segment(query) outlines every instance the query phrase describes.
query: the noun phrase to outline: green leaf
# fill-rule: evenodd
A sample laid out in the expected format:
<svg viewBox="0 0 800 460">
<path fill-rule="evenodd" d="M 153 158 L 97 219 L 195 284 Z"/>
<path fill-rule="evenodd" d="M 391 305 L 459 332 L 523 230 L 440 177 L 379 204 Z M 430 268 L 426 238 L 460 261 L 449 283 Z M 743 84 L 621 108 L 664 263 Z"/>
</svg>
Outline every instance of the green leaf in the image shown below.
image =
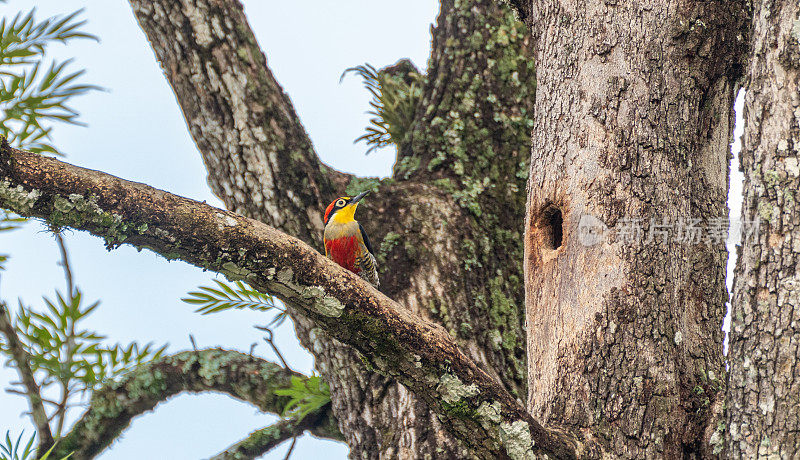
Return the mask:
<svg viewBox="0 0 800 460">
<path fill-rule="evenodd" d="M 99 301 L 86 306 L 81 291 L 76 288 L 72 297 L 56 291 L 55 300 L 43 298 L 44 309 L 35 310 L 20 303 L 14 325 L 21 342 L 30 356 L 31 369 L 41 378 L 40 387 L 45 388 L 56 383 L 62 388 L 68 388 L 68 397 L 72 397 L 76 392 L 83 392 L 94 389 L 107 380 L 127 372 L 131 369 L 163 355 L 166 345 L 156 349 L 151 343 L 141 347 L 135 342 L 124 346 L 119 344 L 110 346 L 103 343 L 104 335 L 82 328 L 82 322 L 98 308 Z M 5 354 L 8 362 L 12 361 L 10 351 L 0 347 L 0 354 Z"/>
<path fill-rule="evenodd" d="M 275 394 L 279 396 L 286 396 L 290 397 L 290 401 L 285 406 L 282 413 L 282 417 L 290 417 L 301 420 L 310 413 L 319 409 L 330 402 L 330 391 L 328 385 L 318 376 L 305 377 L 291 376 L 291 387 L 275 390 Z"/>
</svg>

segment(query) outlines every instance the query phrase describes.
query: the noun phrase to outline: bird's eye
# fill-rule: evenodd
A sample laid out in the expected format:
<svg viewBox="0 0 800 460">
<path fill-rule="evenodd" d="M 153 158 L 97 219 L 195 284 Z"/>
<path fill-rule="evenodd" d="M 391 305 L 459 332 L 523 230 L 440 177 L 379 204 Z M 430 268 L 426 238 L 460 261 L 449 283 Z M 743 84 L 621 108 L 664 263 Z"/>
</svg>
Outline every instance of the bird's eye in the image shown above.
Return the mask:
<svg viewBox="0 0 800 460">
<path fill-rule="evenodd" d="M 344 199 L 340 199 L 338 200 L 336 205 L 339 206 L 344 206 L 346 202 L 345 201 Z"/>
</svg>

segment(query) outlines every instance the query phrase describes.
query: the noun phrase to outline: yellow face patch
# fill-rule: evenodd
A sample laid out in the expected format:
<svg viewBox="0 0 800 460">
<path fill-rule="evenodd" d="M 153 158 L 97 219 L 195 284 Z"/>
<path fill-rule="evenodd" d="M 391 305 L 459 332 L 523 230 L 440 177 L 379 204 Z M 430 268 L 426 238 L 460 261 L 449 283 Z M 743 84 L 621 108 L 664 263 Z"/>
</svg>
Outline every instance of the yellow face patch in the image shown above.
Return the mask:
<svg viewBox="0 0 800 460">
<path fill-rule="evenodd" d="M 332 220 L 336 223 L 341 224 L 345 224 L 354 221 L 354 214 L 359 203 L 353 203 L 355 204 L 350 204 L 339 210 L 333 215 Z"/>
</svg>

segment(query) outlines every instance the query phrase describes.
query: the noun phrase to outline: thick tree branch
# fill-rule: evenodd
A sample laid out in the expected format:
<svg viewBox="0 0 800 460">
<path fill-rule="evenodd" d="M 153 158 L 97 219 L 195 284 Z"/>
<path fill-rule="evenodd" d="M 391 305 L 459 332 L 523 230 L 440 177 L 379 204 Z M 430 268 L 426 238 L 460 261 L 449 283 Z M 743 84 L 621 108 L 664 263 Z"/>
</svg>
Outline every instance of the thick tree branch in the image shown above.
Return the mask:
<svg viewBox="0 0 800 460">
<path fill-rule="evenodd" d="M 290 398 L 275 395 L 275 389 L 290 387 L 290 377 L 299 375 L 278 365 L 253 356 L 234 351 L 219 349 L 207 349 L 195 351 L 187 351 L 160 358 L 146 365 L 138 367 L 122 377 L 93 392 L 89 407 L 72 428 L 56 445 L 56 459 L 73 451 L 73 459 L 86 459 L 93 458 L 114 441 L 135 417 L 153 409 L 160 403 L 179 393 L 221 392 L 254 405 L 265 412 L 280 413 Z M 336 429 L 328 407 L 312 415 L 303 429 L 310 429 L 316 436 L 339 440 L 341 436 Z"/>
<path fill-rule="evenodd" d="M 273 76 L 238 0 L 130 0 L 135 16 L 149 40 L 181 107 L 188 126 L 210 174 L 209 183 L 228 209 L 250 216 L 260 216 L 262 220 L 307 242 L 318 240 L 323 227 L 321 216 L 316 210 L 327 203 L 349 176 L 334 171 L 321 163 L 289 99 Z"/>
<path fill-rule="evenodd" d="M 8 349 L 16 364 L 16 368 L 19 374 L 25 390 L 25 395 L 29 402 L 31 413 L 38 436 L 38 452 L 45 452 L 52 446 L 54 442 L 38 384 L 36 382 L 30 364 L 30 356 L 19 339 L 10 318 L 5 303 L 0 302 L 0 333 L 5 336 Z"/>
<path fill-rule="evenodd" d="M 523 227 L 526 179 L 528 175 L 536 81 L 532 46 L 525 25 L 517 19 L 509 7 L 495 2 L 442 0 L 436 27 L 433 31 L 432 49 L 427 79 L 417 111 L 417 119 L 407 143 L 401 150 L 394 172 L 396 179 L 410 178 L 422 182 L 433 182 L 452 193 L 457 202 L 473 216 L 484 231 L 498 231 L 491 238 L 496 241 L 504 233 L 513 234 Z M 521 237 L 508 238 L 507 246 L 521 248 Z M 522 254 L 503 264 L 518 267 Z M 522 314 L 515 335 L 524 336 Z M 524 375 L 509 376 L 508 381 L 525 381 Z M 513 358 L 503 357 L 507 368 Z M 520 385 L 524 392 L 524 383 L 514 382 L 513 386 Z M 494 267 L 487 267 L 487 273 L 494 273 Z"/>
<path fill-rule="evenodd" d="M 447 178 L 452 182 L 450 187 L 469 191 L 461 201 L 485 202 L 524 203 L 524 190 L 530 153 L 530 140 L 536 85 L 533 52 L 525 25 L 517 20 L 509 7 L 495 2 L 442 0 L 436 27 L 433 32 L 432 48 L 426 84 L 417 111 L 417 120 L 407 149 L 401 149 L 401 156 L 395 167 L 395 178 Z M 476 214 L 480 214 L 473 203 L 469 203 Z"/>
<path fill-rule="evenodd" d="M 248 460 L 257 458 L 285 441 L 301 435 L 315 424 L 315 417 L 309 415 L 299 421 L 295 419 L 284 419 L 264 428 L 251 433 L 248 437 L 237 443 L 231 446 L 224 451 L 211 458 L 210 460 Z"/>
<path fill-rule="evenodd" d="M 557 458 L 571 458 L 584 452 L 583 444 L 561 431 L 542 428 L 515 399 L 462 352 L 442 328 L 422 320 L 380 293 L 351 272 L 345 270 L 297 239 L 266 225 L 214 207 L 103 173 L 70 165 L 57 160 L 13 149 L 4 143 L 0 152 L 0 205 L 25 216 L 42 218 L 55 226 L 70 226 L 104 238 L 110 249 L 123 243 L 149 249 L 168 258 L 179 259 L 236 279 L 245 279 L 257 289 L 278 295 L 297 313 L 305 315 L 331 336 L 358 349 L 377 370 L 396 378 L 427 403 L 452 433 L 481 458 L 515 457 L 529 452 L 546 453 Z"/>
</svg>

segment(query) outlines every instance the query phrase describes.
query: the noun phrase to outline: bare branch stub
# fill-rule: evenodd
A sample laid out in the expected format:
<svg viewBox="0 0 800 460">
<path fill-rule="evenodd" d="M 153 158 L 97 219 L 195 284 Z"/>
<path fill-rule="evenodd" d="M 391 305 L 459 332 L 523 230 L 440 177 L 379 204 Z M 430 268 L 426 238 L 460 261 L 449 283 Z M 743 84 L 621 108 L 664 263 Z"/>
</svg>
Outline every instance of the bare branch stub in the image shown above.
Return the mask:
<svg viewBox="0 0 800 460">
<path fill-rule="evenodd" d="M 277 346 L 274 341 L 274 335 L 273 330 L 267 327 L 257 326 L 256 325 L 256 329 L 260 330 L 266 333 L 264 340 L 271 348 L 275 354 L 279 359 L 284 367 L 288 369 L 292 369 L 290 367 Z"/>
</svg>

